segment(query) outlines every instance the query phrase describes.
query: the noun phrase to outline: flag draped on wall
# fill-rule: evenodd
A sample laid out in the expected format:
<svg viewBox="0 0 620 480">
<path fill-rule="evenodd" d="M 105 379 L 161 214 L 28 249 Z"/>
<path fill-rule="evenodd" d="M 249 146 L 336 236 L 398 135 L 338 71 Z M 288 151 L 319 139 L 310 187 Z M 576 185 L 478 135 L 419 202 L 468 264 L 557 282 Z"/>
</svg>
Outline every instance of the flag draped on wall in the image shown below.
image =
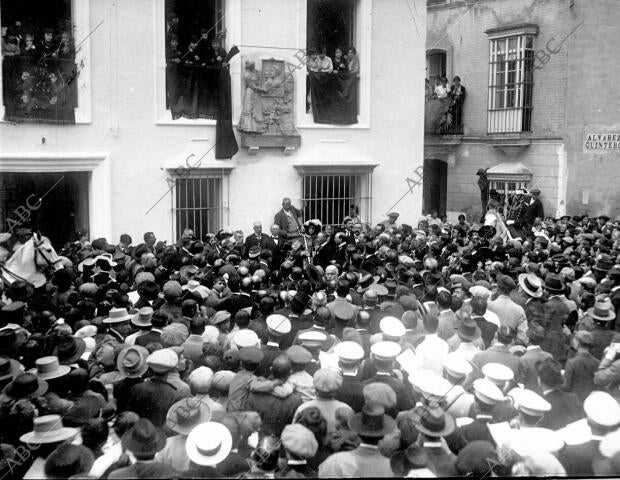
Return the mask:
<svg viewBox="0 0 620 480">
<path fill-rule="evenodd" d="M 232 126 L 231 79 L 229 65 L 225 67 L 221 68 L 219 76 L 219 105 L 216 126 L 216 136 L 215 159 L 231 159 L 238 151 L 238 146 Z M 237 47 L 233 46 L 224 60 L 228 65 L 230 61 L 239 51 Z"/>
</svg>

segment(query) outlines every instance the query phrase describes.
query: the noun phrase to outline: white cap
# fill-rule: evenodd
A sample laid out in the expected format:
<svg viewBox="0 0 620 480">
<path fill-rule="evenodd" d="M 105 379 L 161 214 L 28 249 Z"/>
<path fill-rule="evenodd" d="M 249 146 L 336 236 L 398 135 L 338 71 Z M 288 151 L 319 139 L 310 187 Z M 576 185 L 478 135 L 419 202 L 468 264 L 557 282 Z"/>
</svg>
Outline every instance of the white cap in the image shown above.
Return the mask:
<svg viewBox="0 0 620 480">
<path fill-rule="evenodd" d="M 371 353 L 379 360 L 392 360 L 401 353 L 402 348 L 398 343 L 389 341 L 381 341 L 371 346 Z"/>
<path fill-rule="evenodd" d="M 515 398 L 515 407 L 520 411 L 525 414 L 533 416 L 541 416 L 551 410 L 552 405 L 535 392 L 531 390 L 525 389 Z"/>
<path fill-rule="evenodd" d="M 445 357 L 443 366 L 445 371 L 452 376 L 458 378 L 464 377 L 468 375 L 472 372 L 473 368 L 470 362 L 465 358 L 457 353 L 453 352 Z"/>
<path fill-rule="evenodd" d="M 428 398 L 444 398 L 452 388 L 453 386 L 450 382 L 432 370 L 425 369 L 421 369 L 416 371 L 414 375 L 409 375 L 409 380 L 413 387 L 423 395 Z"/>
<path fill-rule="evenodd" d="M 313 346 L 317 347 L 323 345 L 323 343 L 327 341 L 327 335 L 319 331 L 311 331 L 304 332 L 299 334 L 298 338 L 301 344 L 304 346 L 312 347 Z"/>
<path fill-rule="evenodd" d="M 362 347 L 357 343 L 352 341 L 345 341 L 336 345 L 334 349 L 334 353 L 338 356 L 341 361 L 346 362 L 356 362 L 364 358 L 364 351 Z"/>
<path fill-rule="evenodd" d="M 386 336 L 398 338 L 401 337 L 405 334 L 406 330 L 403 324 L 400 320 L 395 317 L 391 316 L 387 316 L 380 320 L 380 329 Z"/>
<path fill-rule="evenodd" d="M 531 452 L 538 452 L 557 453 L 563 448 L 564 442 L 560 434 L 552 430 L 544 428 L 532 427 L 534 428 L 524 428 L 512 430 L 507 445 L 511 448 L 518 454 L 525 457 Z"/>
<path fill-rule="evenodd" d="M 502 392 L 496 384 L 487 379 L 478 379 L 473 382 L 474 393 L 476 397 L 481 401 L 486 404 L 491 405 L 495 405 L 500 403 L 504 400 L 504 396 Z"/>
<path fill-rule="evenodd" d="M 248 329 L 244 329 L 237 332 L 234 336 L 231 342 L 231 347 L 239 349 L 246 347 L 260 347 L 260 340 L 255 332 Z"/>
<path fill-rule="evenodd" d="M 508 367 L 502 364 L 492 362 L 485 364 L 482 368 L 482 372 L 485 377 L 490 380 L 497 384 L 502 384 L 513 379 L 514 377 L 514 372 Z"/>
<path fill-rule="evenodd" d="M 620 425 L 620 406 L 616 400 L 608 393 L 601 391 L 593 391 L 585 400 L 583 404 L 583 408 L 586 415 L 590 421 L 604 427 L 614 427 Z"/>
<path fill-rule="evenodd" d="M 268 328 L 272 334 L 279 335 L 285 335 L 291 331 L 291 322 L 286 316 L 278 314 L 272 314 L 267 317 L 266 322 Z"/>
</svg>

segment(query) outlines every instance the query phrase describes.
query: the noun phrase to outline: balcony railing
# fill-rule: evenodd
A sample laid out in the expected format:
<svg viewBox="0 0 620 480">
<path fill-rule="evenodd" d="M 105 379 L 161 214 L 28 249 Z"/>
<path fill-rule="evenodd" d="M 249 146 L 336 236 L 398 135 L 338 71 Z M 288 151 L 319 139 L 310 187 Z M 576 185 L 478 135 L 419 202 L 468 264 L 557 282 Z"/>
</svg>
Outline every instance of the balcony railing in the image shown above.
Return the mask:
<svg viewBox="0 0 620 480">
<path fill-rule="evenodd" d="M 5 120 L 17 122 L 56 123 L 75 123 L 74 110 L 77 106 L 77 78 L 79 74 L 79 70 L 73 59 L 44 58 L 38 59 L 25 56 L 6 56 L 2 59 L 3 97 L 3 102 L 5 109 Z"/>
<path fill-rule="evenodd" d="M 358 113 L 358 89 L 359 79 L 357 74 L 351 73 L 340 73 L 309 72 L 307 78 L 307 86 L 314 123 L 344 125 L 350 125 L 358 123 L 357 117 Z"/>
<path fill-rule="evenodd" d="M 216 66 L 207 66 L 189 65 L 169 63 L 166 68 L 166 108 L 170 110 L 174 120 L 183 117 L 189 119 L 216 119 L 218 111 L 219 85 L 219 74 L 222 67 Z"/>
<path fill-rule="evenodd" d="M 452 99 L 448 98 L 444 99 L 432 98 L 427 98 L 425 106 L 425 134 L 430 135 L 463 135 L 462 114 L 462 106 L 458 107 Z"/>
</svg>

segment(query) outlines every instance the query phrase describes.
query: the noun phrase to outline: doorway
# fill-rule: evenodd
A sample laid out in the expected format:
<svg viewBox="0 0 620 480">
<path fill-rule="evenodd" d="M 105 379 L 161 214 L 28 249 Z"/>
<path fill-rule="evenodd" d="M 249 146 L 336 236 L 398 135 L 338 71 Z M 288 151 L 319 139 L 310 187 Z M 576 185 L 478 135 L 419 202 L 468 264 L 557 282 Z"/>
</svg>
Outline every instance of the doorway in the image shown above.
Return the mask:
<svg viewBox="0 0 620 480">
<path fill-rule="evenodd" d="M 18 228 L 23 227 L 38 231 L 49 238 L 55 248 L 59 249 L 67 242 L 75 242 L 77 231 L 88 231 L 89 221 L 89 190 L 90 172 L 49 172 L 41 173 L 3 172 L 0 176 L 0 217 L 2 221 L 2 232 L 14 231 Z M 39 204 L 38 198 L 43 198 Z"/>
<path fill-rule="evenodd" d="M 437 211 L 440 216 L 446 214 L 447 198 L 447 163 L 437 159 L 425 159 L 423 170 L 423 214 L 429 214 L 433 211 Z"/>
</svg>

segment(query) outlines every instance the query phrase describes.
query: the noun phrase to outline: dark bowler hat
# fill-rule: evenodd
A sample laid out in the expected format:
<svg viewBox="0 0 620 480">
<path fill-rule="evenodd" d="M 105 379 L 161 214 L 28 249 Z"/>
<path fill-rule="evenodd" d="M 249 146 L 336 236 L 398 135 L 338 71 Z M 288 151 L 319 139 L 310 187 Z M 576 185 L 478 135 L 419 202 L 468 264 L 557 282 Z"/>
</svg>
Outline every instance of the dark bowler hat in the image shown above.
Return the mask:
<svg viewBox="0 0 620 480">
<path fill-rule="evenodd" d="M 389 416 L 385 414 L 385 410 L 383 406 L 378 404 L 365 404 L 361 412 L 354 415 L 348 420 L 348 424 L 349 428 L 357 433 L 361 436 L 372 437 L 383 437 L 394 430 L 396 426 L 396 422 Z"/>
<path fill-rule="evenodd" d="M 551 293 L 560 294 L 565 291 L 565 285 L 563 280 L 560 275 L 550 273 L 546 276 L 545 281 L 545 286 L 547 290 Z"/>
<path fill-rule="evenodd" d="M 34 399 L 46 393 L 48 389 L 48 385 L 46 381 L 38 379 L 36 375 L 30 373 L 23 373 L 17 377 L 4 388 L 3 393 L 12 399 Z"/>
</svg>

